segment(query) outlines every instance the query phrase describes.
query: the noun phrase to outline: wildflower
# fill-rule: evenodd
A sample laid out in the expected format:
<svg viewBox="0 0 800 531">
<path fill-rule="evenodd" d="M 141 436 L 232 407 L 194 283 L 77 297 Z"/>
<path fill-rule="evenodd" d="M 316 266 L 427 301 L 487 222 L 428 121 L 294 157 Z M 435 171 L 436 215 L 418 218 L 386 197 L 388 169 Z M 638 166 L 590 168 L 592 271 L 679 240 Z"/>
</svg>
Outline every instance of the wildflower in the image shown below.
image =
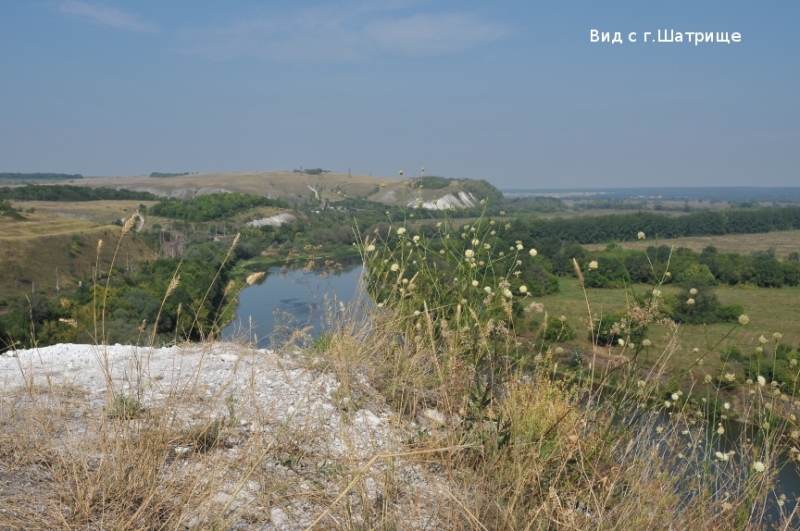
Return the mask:
<svg viewBox="0 0 800 531">
<path fill-rule="evenodd" d="M 663 432 L 664 428 L 661 426 L 660 426 L 656 428 L 656 432 L 660 434 L 661 433 Z"/>
<path fill-rule="evenodd" d="M 445 254 L 445 250 L 443 249 L 439 251 L 440 256 L 441 255 L 444 255 Z"/>
<path fill-rule="evenodd" d="M 671 277 L 671 272 L 667 271 L 665 274 L 666 277 L 669 278 Z"/>
<path fill-rule="evenodd" d="M 641 231 L 639 232 L 638 232 L 637 236 L 639 240 L 644 240 L 645 238 L 645 233 Z"/>
<path fill-rule="evenodd" d="M 398 173 L 401 177 L 402 176 L 404 172 L 402 171 L 404 170 L 399 170 Z M 405 182 L 404 184 L 406 184 Z"/>
<path fill-rule="evenodd" d="M 727 410 L 731 407 L 729 402 L 725 402 L 723 405 L 723 408 Z"/>
<path fill-rule="evenodd" d="M 722 436 L 725 432 L 724 428 L 721 425 L 717 428 L 716 433 Z"/>
<path fill-rule="evenodd" d="M 473 280 L 471 283 L 473 287 L 477 287 L 479 284 L 480 283 L 476 280 Z"/>
<path fill-rule="evenodd" d="M 493 236 L 496 235 L 496 231 L 494 230 L 493 230 L 489 233 Z"/>
<path fill-rule="evenodd" d="M 465 251 L 465 255 L 467 258 L 471 258 L 474 257 L 474 251 L 470 249 L 469 249 Z"/>
<path fill-rule="evenodd" d="M 674 392 L 671 396 L 671 397 L 673 401 L 678 401 L 679 397 L 679 395 L 675 393 Z"/>
<path fill-rule="evenodd" d="M 692 296 L 697 295 L 698 291 L 696 288 L 691 288 L 689 291 L 689 292 Z"/>
<path fill-rule="evenodd" d="M 689 298 L 688 300 L 687 298 L 686 304 L 689 306 L 693 306 L 695 303 L 695 299 L 691 298 Z"/>
<path fill-rule="evenodd" d="M 711 375 L 706 375 L 704 379 L 705 383 L 707 383 L 707 384 L 712 382 L 712 378 Z"/>
<path fill-rule="evenodd" d="M 753 465 L 754 470 L 757 472 L 761 473 L 765 471 L 766 467 L 764 463 L 760 461 L 756 461 Z"/>
<path fill-rule="evenodd" d="M 670 408 L 672 405 L 672 403 L 668 400 L 667 399 L 664 403 L 665 408 Z"/>
<path fill-rule="evenodd" d="M 503 295 L 507 298 L 512 298 L 512 293 L 510 289 L 507 288 L 503 291 Z"/>
<path fill-rule="evenodd" d="M 797 359 L 790 359 L 789 362 L 790 367 L 795 367 L 797 364 Z"/>
<path fill-rule="evenodd" d="M 414 316 L 418 316 L 422 313 L 418 310 L 414 311 Z"/>
<path fill-rule="evenodd" d="M 485 285 L 484 290 L 487 294 L 490 294 L 492 292 L 491 287 Z"/>
<path fill-rule="evenodd" d="M 780 340 L 782 336 L 782 334 L 778 332 L 776 332 L 773 334 L 773 338 L 776 340 Z"/>
<path fill-rule="evenodd" d="M 726 373 L 725 375 L 725 379 L 730 382 L 733 382 L 735 379 L 735 375 L 732 373 Z"/>
<path fill-rule="evenodd" d="M 764 405 L 764 406 L 766 410 L 771 411 L 773 407 L 772 403 L 768 402 Z"/>
<path fill-rule="evenodd" d="M 650 347 L 651 345 L 651 341 L 648 339 L 644 339 L 642 342 L 642 346 L 646 347 Z"/>
<path fill-rule="evenodd" d="M 562 347 L 557 347 L 555 351 L 557 355 L 558 354 L 563 354 L 564 350 Z"/>
<path fill-rule="evenodd" d="M 757 376 L 757 381 L 759 386 L 764 386 L 766 383 L 766 381 L 764 377 L 760 375 Z"/>
<path fill-rule="evenodd" d="M 516 249 L 521 251 L 521 250 L 525 249 L 524 248 L 522 244 L 517 244 L 516 247 Z"/>
<path fill-rule="evenodd" d="M 395 263 L 393 263 L 390 268 L 392 272 L 394 272 L 398 271 L 400 267 L 399 264 Z"/>
<path fill-rule="evenodd" d="M 759 343 L 762 344 L 762 345 L 767 343 L 768 341 L 762 334 L 758 339 Z"/>
<path fill-rule="evenodd" d="M 771 386 L 774 387 L 778 387 L 779 385 L 780 384 L 776 381 L 774 379 L 771 383 Z"/>
<path fill-rule="evenodd" d="M 384 303 L 383 302 L 379 302 L 377 305 L 378 308 L 380 308 L 384 307 Z"/>
<path fill-rule="evenodd" d="M 589 269 L 594 270 L 598 269 L 599 266 L 597 261 L 591 261 L 589 264 Z"/>
<path fill-rule="evenodd" d="M 401 227 L 397 229 L 397 234 L 400 235 L 404 234 L 406 231 L 407 230 L 403 227 Z"/>
<path fill-rule="evenodd" d="M 475 246 L 479 245 L 480 241 L 477 239 L 473 239 L 471 242 L 472 245 Z"/>
<path fill-rule="evenodd" d="M 522 285 L 524 286 L 520 286 L 519 291 L 520 293 L 525 294 L 526 294 L 528 290 L 526 286 Z"/>
<path fill-rule="evenodd" d="M 760 347 L 756 347 L 756 352 L 760 354 L 763 353 L 763 348 L 759 346 Z"/>
<path fill-rule="evenodd" d="M 536 249 L 533 248 L 529 250 L 529 254 L 532 258 L 533 257 L 537 256 L 538 253 Z"/>
<path fill-rule="evenodd" d="M 367 252 L 371 252 L 375 251 L 375 246 L 372 244 L 371 244 L 367 246 L 366 250 Z"/>
<path fill-rule="evenodd" d="M 511 228 L 511 224 L 507 224 L 503 227 L 507 230 L 510 230 Z"/>
<path fill-rule="evenodd" d="M 793 430 L 790 435 L 793 439 L 797 439 L 800 438 L 800 431 L 796 430 Z"/>
<path fill-rule="evenodd" d="M 646 386 L 646 382 L 642 380 L 640 380 L 637 382 L 637 386 L 640 388 L 644 388 Z"/>
<path fill-rule="evenodd" d="M 769 430 L 771 426 L 769 422 L 765 422 L 762 424 L 762 428 L 765 430 Z"/>
<path fill-rule="evenodd" d="M 625 340 L 621 338 L 619 338 L 618 341 L 619 346 L 624 347 L 625 345 Z"/>
<path fill-rule="evenodd" d="M 697 353 L 699 352 L 699 348 L 695 347 L 692 350 L 693 353 Z"/>
<path fill-rule="evenodd" d="M 729 459 L 729 455 L 718 451 L 715 454 L 718 460 L 723 461 L 728 461 Z"/>
<path fill-rule="evenodd" d="M 506 212 L 504 211 L 500 211 L 500 216 L 505 216 L 506 214 Z"/>
<path fill-rule="evenodd" d="M 492 220 L 488 223 L 492 226 L 496 225 L 495 224 L 495 221 L 493 220 Z"/>
<path fill-rule="evenodd" d="M 749 322 L 749 318 L 747 315 L 743 314 L 739 316 L 738 321 L 740 325 L 745 325 Z"/>
<path fill-rule="evenodd" d="M 419 235 L 415 235 L 413 238 L 414 243 L 415 242 L 419 242 L 420 238 L 420 236 Z"/>
<path fill-rule="evenodd" d="M 437 228 L 441 228 L 442 224 L 441 222 L 438 222 L 436 225 Z"/>
<path fill-rule="evenodd" d="M 659 290 L 658 289 L 654 289 L 652 293 L 653 297 L 660 297 L 662 294 L 663 293 Z"/>
<path fill-rule="evenodd" d="M 566 322 L 567 319 L 565 315 L 560 315 L 559 320 L 561 322 Z"/>
<path fill-rule="evenodd" d="M 491 247 L 491 245 L 487 243 L 484 244 L 484 249 L 487 250 L 489 250 Z"/>
</svg>

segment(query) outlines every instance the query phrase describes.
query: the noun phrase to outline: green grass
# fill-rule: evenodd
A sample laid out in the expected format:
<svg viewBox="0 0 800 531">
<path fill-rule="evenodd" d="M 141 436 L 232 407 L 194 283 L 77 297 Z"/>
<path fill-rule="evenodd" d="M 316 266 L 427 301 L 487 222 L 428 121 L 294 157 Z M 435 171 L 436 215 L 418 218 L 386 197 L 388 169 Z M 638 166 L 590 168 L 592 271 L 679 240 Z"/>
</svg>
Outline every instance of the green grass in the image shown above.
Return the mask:
<svg viewBox="0 0 800 531">
<path fill-rule="evenodd" d="M 737 345 L 745 353 L 752 352 L 758 344 L 759 335 L 763 335 L 771 340 L 773 332 L 779 332 L 783 335 L 781 342 L 797 348 L 800 344 L 800 287 L 785 287 L 778 289 L 738 286 L 734 287 L 720 286 L 715 289 L 722 305 L 738 302 L 743 304 L 750 321 L 747 325 L 734 328 L 733 324 L 726 323 L 709 325 L 682 325 L 674 332 L 666 327 L 658 325 L 649 327 L 648 336 L 652 340 L 654 353 L 663 351 L 673 334 L 677 334 L 679 347 L 671 362 L 675 368 L 687 367 L 697 359 L 697 354 L 692 352 L 695 347 L 702 353 L 718 344 L 714 353 L 706 357 L 704 367 L 696 370 L 696 376 L 702 378 L 703 370 L 711 372 L 722 367 L 718 353 L 730 345 Z M 586 326 L 587 315 L 587 302 L 576 278 L 560 279 L 561 293 L 544 297 L 540 299 L 549 315 L 565 315 L 577 334 L 576 339 L 568 344 L 578 346 L 585 351 L 590 351 L 591 347 Z M 605 313 L 622 310 L 626 308 L 626 289 L 587 289 L 587 295 L 594 319 Z M 628 298 L 632 291 L 640 295 L 653 288 L 643 284 L 635 284 L 627 290 Z M 662 290 L 666 293 L 678 289 L 671 286 L 665 286 Z"/>
</svg>

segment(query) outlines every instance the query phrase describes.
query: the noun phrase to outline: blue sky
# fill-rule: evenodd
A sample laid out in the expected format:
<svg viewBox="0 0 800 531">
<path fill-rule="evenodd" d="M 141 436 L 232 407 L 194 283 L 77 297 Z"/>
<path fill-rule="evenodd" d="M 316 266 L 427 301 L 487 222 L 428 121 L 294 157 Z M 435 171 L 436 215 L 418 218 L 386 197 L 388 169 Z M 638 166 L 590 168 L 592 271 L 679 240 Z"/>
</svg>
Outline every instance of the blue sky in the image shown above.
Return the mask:
<svg viewBox="0 0 800 531">
<path fill-rule="evenodd" d="M 0 171 L 81 173 L 85 175 L 137 175 L 151 172 L 289 170 L 302 166 L 385 176 L 427 168 L 427 174 L 487 179 L 502 187 L 584 187 L 725 185 L 800 186 L 800 3 L 794 0 L 764 2 L 710 1 L 604 1 L 515 2 L 435 1 L 272 2 L 32 0 L 0 4 Z M 660 30 L 742 33 L 741 43 L 643 43 L 643 32 Z M 623 33 L 624 44 L 590 43 L 590 29 Z M 626 42 L 629 32 L 637 32 L 637 43 Z"/>
</svg>

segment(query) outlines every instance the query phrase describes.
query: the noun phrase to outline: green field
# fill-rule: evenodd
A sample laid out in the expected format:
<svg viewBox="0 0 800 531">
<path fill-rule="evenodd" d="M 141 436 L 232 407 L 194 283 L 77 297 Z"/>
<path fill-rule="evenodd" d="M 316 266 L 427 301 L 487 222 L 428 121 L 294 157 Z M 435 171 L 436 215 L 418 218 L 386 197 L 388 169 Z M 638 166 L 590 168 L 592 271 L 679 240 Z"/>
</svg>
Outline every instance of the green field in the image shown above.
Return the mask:
<svg viewBox="0 0 800 531">
<path fill-rule="evenodd" d="M 797 348 L 800 344 L 800 287 L 766 288 L 720 286 L 715 289 L 722 305 L 738 302 L 743 304 L 750 321 L 746 326 L 736 327 L 732 324 L 696 325 L 680 325 L 675 332 L 661 325 L 650 326 L 648 336 L 653 344 L 651 351 L 654 358 L 668 347 L 671 340 L 676 340 L 678 347 L 671 359 L 673 365 L 686 367 L 697 359 L 697 354 L 692 352 L 695 347 L 704 352 L 719 343 L 714 353 L 705 358 L 704 369 L 710 373 L 721 368 L 722 364 L 718 355 L 727 345 L 736 345 L 745 353 L 752 352 L 758 344 L 759 335 L 763 335 L 771 340 L 773 332 L 780 332 L 783 336 L 781 341 Z M 564 278 L 560 280 L 561 293 L 540 298 L 550 316 L 564 315 L 577 333 L 576 339 L 568 344 L 578 346 L 586 353 L 592 350 L 587 328 L 587 296 L 594 320 L 603 314 L 625 309 L 631 293 L 643 294 L 653 288 L 643 284 L 632 285 L 629 289 L 586 289 L 586 298 L 577 279 Z M 665 293 L 678 289 L 666 285 L 661 290 Z M 702 379 L 703 369 L 698 369 L 695 374 Z"/>
</svg>

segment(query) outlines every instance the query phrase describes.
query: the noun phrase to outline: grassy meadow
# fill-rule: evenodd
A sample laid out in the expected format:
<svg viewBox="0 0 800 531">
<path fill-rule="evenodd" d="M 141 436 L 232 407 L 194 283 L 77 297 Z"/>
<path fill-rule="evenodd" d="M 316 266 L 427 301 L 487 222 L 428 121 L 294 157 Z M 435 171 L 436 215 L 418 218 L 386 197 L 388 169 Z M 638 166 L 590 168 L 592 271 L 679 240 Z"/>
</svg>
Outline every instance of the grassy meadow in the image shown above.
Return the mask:
<svg viewBox="0 0 800 531">
<path fill-rule="evenodd" d="M 732 253 L 749 254 L 753 252 L 774 250 L 776 258 L 785 259 L 790 252 L 800 251 L 800 230 L 751 234 L 737 234 L 713 236 L 705 236 L 683 237 L 656 243 L 652 240 L 643 241 L 637 240 L 622 242 L 618 243 L 622 248 L 627 249 L 645 250 L 650 246 L 659 244 L 672 245 L 676 248 L 685 247 L 700 253 L 704 248 L 710 245 L 714 246 L 722 253 Z M 588 250 L 604 250 L 607 244 L 587 244 L 583 246 Z"/>
<path fill-rule="evenodd" d="M 730 345 L 737 345 L 744 353 L 751 352 L 759 345 L 758 337 L 762 335 L 770 338 L 775 331 L 782 334 L 782 342 L 797 348 L 800 344 L 800 287 L 786 287 L 775 289 L 744 286 L 717 286 L 716 292 L 722 304 L 739 303 L 743 304 L 750 321 L 746 326 L 738 327 L 730 334 L 735 325 L 728 323 L 713 324 L 709 326 L 684 324 L 673 330 L 662 325 L 650 325 L 647 336 L 653 342 L 651 359 L 655 359 L 674 339 L 678 344 L 669 364 L 675 367 L 686 367 L 694 363 L 699 355 L 692 350 L 697 347 L 701 354 L 712 348 L 718 353 Z M 641 295 L 653 288 L 644 284 L 635 284 L 626 289 L 597 289 L 587 288 L 585 296 L 577 279 L 563 277 L 560 281 L 560 294 L 543 296 L 540 300 L 550 316 L 564 315 L 576 333 L 576 339 L 562 346 L 576 346 L 585 352 L 592 352 L 592 344 L 588 337 L 587 298 L 592 312 L 592 317 L 596 320 L 606 313 L 625 310 L 634 293 Z M 694 375 L 701 379 L 706 372 L 720 371 L 723 365 L 718 355 L 712 354 L 704 359 L 704 367 L 695 367 Z M 677 287 L 666 285 L 661 288 L 664 293 L 677 292 Z"/>
</svg>

